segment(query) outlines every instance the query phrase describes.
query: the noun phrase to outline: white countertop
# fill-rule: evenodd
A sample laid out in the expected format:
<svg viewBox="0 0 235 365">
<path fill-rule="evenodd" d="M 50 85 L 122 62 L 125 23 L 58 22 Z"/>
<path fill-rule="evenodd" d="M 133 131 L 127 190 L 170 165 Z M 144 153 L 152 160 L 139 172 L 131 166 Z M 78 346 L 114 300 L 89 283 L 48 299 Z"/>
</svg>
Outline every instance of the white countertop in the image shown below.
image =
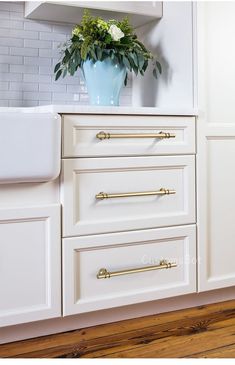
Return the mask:
<svg viewBox="0 0 235 365">
<path fill-rule="evenodd" d="M 111 114 L 134 115 L 164 115 L 187 116 L 194 116 L 198 115 L 198 111 L 196 109 L 176 108 L 168 108 L 146 107 L 115 107 L 97 106 L 93 106 L 85 105 L 87 106 L 77 105 L 45 105 L 45 106 L 22 108 L 6 107 L 0 107 L 0 112 L 17 112 L 28 113 L 32 112 L 47 113 L 49 112 L 61 114 Z"/>
</svg>

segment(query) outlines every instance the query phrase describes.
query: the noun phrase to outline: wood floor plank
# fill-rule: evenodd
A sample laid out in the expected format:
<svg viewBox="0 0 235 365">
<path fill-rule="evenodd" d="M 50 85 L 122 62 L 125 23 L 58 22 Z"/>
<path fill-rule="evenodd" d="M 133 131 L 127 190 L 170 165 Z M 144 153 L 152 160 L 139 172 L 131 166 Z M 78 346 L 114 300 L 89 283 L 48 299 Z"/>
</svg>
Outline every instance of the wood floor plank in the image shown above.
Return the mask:
<svg viewBox="0 0 235 365">
<path fill-rule="evenodd" d="M 227 345 L 232 343 L 234 343 L 233 333 L 235 332 L 233 328 L 232 331 L 223 337 L 223 331 L 216 331 L 211 337 L 209 342 L 208 340 L 208 334 L 205 335 L 201 334 L 194 334 L 193 337 L 188 336 L 184 336 L 179 338 L 166 338 L 163 340 L 158 341 L 153 341 L 146 346 L 139 346 L 135 348 L 123 349 L 119 352 L 108 354 L 103 353 L 89 355 L 83 357 L 122 358 L 175 358 L 190 357 L 200 346 L 203 351 L 207 351 L 212 348 L 221 346 L 221 341 Z"/>
<path fill-rule="evenodd" d="M 166 313 L 97 326 L 65 333 L 48 336 L 4 345 L 0 345 L 0 358 L 12 357 L 31 358 L 42 358 L 81 357 L 85 358 L 110 357 L 127 358 L 134 357 L 216 357 L 216 354 L 226 355 L 226 347 L 229 355 L 234 353 L 235 333 L 235 301 L 231 301 Z"/>
<path fill-rule="evenodd" d="M 231 344 L 233 345 L 228 345 L 220 347 L 216 349 L 210 350 L 209 351 L 196 353 L 188 357 L 193 358 L 235 358 L 235 344 Z"/>
<path fill-rule="evenodd" d="M 199 329 L 195 331 L 194 328 L 188 329 L 184 327 L 179 331 L 177 330 L 173 333 L 161 338 L 156 338 L 152 337 L 146 338 L 142 337 L 142 343 L 135 345 L 132 343 L 116 348 L 115 352 L 113 348 L 109 349 L 104 349 L 93 353 L 91 348 L 89 353 L 80 356 L 80 357 L 91 358 L 109 357 L 110 358 L 168 358 L 175 357 L 179 358 L 189 356 L 191 354 L 196 352 L 196 349 L 200 349 L 206 351 L 213 349 L 222 345 L 229 345 L 234 344 L 235 340 L 234 336 L 235 328 L 235 319 L 209 324 L 201 330 Z"/>
</svg>

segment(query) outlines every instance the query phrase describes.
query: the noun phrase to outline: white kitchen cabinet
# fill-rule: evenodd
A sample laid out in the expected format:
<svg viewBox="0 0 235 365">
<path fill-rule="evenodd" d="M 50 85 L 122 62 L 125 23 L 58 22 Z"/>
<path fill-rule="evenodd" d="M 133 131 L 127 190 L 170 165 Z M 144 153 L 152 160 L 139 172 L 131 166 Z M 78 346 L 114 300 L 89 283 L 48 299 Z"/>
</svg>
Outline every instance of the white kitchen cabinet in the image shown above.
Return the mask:
<svg viewBox="0 0 235 365">
<path fill-rule="evenodd" d="M 235 84 L 235 44 L 229 40 L 235 31 L 234 15 L 235 11 L 235 4 L 231 2 L 203 2 L 198 4 L 198 52 L 199 98 L 198 139 L 197 169 L 198 215 L 198 281 L 199 291 L 206 291 L 235 285 L 235 266 L 234 262 L 235 250 L 235 192 L 234 188 L 235 182 L 235 165 L 234 161 L 235 151 L 235 110 L 234 106 Z"/>
<path fill-rule="evenodd" d="M 63 253 L 62 267 L 63 275 L 63 316 L 89 312 L 189 293 L 196 292 L 196 243 L 195 180 L 195 118 L 191 116 L 179 116 L 103 114 L 67 114 L 62 116 L 63 124 L 61 185 Z M 105 272 L 105 278 L 98 278 L 100 272 Z"/>
<path fill-rule="evenodd" d="M 25 5 L 25 14 L 26 18 L 35 19 L 54 21 L 58 21 L 76 24 L 80 22 L 84 9 L 89 9 L 90 13 L 95 16 L 101 16 L 107 19 L 121 19 L 127 15 L 128 15 L 133 26 L 137 27 L 162 17 L 163 10 L 162 9 L 162 1 L 127 1 L 123 2 L 117 1 L 36 1 L 38 2 L 27 1 Z"/>
<path fill-rule="evenodd" d="M 0 327 L 55 317 L 61 316 L 61 271 L 60 262 L 61 258 L 60 227 L 60 205 L 41 206 L 6 209 L 0 209 Z"/>
</svg>

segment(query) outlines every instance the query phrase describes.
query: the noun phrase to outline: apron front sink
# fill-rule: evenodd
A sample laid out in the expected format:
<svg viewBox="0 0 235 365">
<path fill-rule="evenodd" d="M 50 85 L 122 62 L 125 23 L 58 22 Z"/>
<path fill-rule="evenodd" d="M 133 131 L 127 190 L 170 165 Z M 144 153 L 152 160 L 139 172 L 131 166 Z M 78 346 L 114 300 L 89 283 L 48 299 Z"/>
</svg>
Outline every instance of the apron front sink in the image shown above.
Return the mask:
<svg viewBox="0 0 235 365">
<path fill-rule="evenodd" d="M 7 112 L 0 112 L 0 184 L 10 183 L 31 182 L 43 182 L 52 180 L 58 177 L 60 170 L 61 133 L 61 119 L 59 115 L 51 113 L 37 113 Z"/>
</svg>

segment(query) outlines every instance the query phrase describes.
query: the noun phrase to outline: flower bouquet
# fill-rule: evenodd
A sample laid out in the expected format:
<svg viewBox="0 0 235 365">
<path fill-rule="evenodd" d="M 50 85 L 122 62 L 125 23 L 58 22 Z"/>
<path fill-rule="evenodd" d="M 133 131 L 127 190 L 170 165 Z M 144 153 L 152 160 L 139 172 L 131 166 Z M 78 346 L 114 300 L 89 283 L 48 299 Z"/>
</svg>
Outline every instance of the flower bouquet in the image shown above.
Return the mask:
<svg viewBox="0 0 235 365">
<path fill-rule="evenodd" d="M 157 74 L 162 72 L 161 64 L 154 58 L 152 54 L 137 37 L 127 17 L 120 21 L 112 20 L 106 21 L 99 17 L 92 17 L 87 10 L 84 13 L 81 24 L 75 26 L 72 32 L 72 37 L 63 46 L 61 50 L 61 59 L 56 65 L 54 71 L 56 80 L 69 74 L 73 76 L 80 67 L 83 72 L 92 104 L 101 105 L 118 105 L 120 91 L 123 85 L 127 85 L 128 71 L 143 75 L 147 68 L 150 60 L 153 64 L 153 76 L 157 78 Z"/>
</svg>

